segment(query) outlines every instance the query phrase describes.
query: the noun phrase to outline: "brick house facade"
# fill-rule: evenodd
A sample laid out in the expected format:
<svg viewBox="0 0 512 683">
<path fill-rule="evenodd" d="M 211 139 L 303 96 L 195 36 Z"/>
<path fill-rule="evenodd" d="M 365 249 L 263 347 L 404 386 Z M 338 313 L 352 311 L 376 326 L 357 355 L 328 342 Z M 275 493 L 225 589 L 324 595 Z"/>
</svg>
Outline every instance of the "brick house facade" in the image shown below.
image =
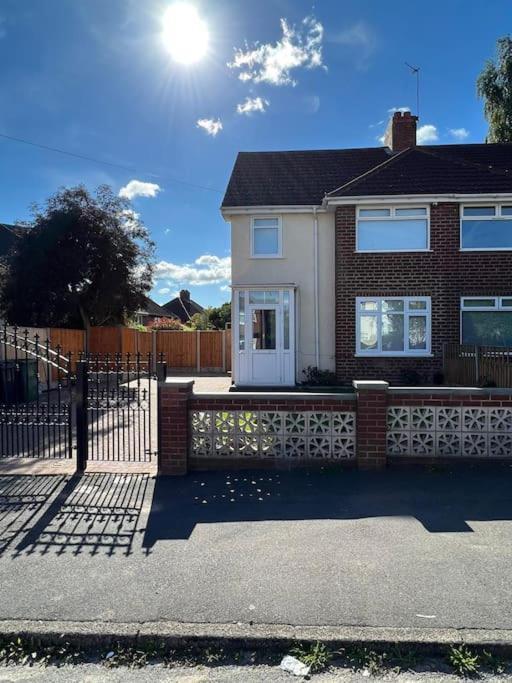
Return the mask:
<svg viewBox="0 0 512 683">
<path fill-rule="evenodd" d="M 496 251 L 465 252 L 460 250 L 460 226 L 459 203 L 435 203 L 430 205 L 430 251 L 426 253 L 356 253 L 356 213 L 354 205 L 337 207 L 335 227 L 336 264 L 336 375 L 341 383 L 349 385 L 353 378 L 380 378 L 395 384 L 407 384 L 409 379 L 408 371 L 412 370 L 418 373 L 423 384 L 433 382 L 436 371 L 442 371 L 443 344 L 449 342 L 460 343 L 460 301 L 462 296 L 509 296 L 512 291 L 512 252 Z M 355 302 L 357 296 L 430 296 L 432 308 L 431 320 L 432 358 L 396 357 L 356 357 L 356 325 Z"/>
</svg>

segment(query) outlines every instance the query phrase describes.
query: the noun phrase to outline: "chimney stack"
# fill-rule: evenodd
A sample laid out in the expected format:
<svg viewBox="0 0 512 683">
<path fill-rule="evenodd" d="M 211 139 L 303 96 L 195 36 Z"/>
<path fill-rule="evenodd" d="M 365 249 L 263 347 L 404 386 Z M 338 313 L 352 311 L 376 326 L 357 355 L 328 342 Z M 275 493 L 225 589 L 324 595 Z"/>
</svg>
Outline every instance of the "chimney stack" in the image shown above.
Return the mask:
<svg viewBox="0 0 512 683">
<path fill-rule="evenodd" d="M 411 111 L 396 111 L 393 115 L 389 122 L 385 135 L 385 144 L 394 152 L 400 152 L 411 147 L 416 146 L 416 130 L 418 117 L 411 115 Z"/>
</svg>

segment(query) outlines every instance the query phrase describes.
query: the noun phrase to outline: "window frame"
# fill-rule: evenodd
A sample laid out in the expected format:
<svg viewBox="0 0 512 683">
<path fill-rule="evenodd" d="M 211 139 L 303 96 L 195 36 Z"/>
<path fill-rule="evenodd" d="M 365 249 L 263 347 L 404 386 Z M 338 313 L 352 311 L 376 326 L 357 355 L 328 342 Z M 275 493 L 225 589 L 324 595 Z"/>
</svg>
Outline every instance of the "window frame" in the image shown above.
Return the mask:
<svg viewBox="0 0 512 683">
<path fill-rule="evenodd" d="M 502 215 L 502 208 L 512 206 L 512 201 L 497 203 L 487 203 L 482 201 L 477 203 L 467 204 L 460 204 L 459 231 L 459 247 L 460 251 L 468 252 L 483 251 L 512 251 L 512 245 L 509 247 L 463 247 L 463 221 L 486 221 L 484 220 L 512 221 L 512 215 Z M 492 216 L 464 216 L 464 210 L 467 208 L 480 208 L 483 207 L 493 207 L 496 213 Z M 470 297 L 462 297 L 465 298 L 472 298 Z"/>
<path fill-rule="evenodd" d="M 364 296 L 356 297 L 356 357 L 432 357 L 431 344 L 432 309 L 430 296 Z M 402 351 L 382 351 L 382 336 L 381 331 L 382 301 L 399 300 L 404 302 L 404 347 L 406 342 L 409 347 L 409 330 L 408 321 L 410 316 L 414 317 L 423 314 L 426 319 L 426 348 L 417 350 L 406 348 Z M 361 349 L 361 334 L 360 317 L 363 312 L 360 307 L 361 303 L 367 301 L 377 301 L 379 304 L 379 308 L 374 314 L 377 319 L 378 349 L 365 350 Z M 410 311 L 408 307 L 410 301 L 422 301 L 426 302 L 426 308 Z M 366 311 L 367 315 L 372 313 Z"/>
<path fill-rule="evenodd" d="M 512 312 L 512 306 L 503 306 L 502 300 L 507 299 L 512 299 L 512 295 L 482 295 L 478 296 L 460 296 L 460 332 L 459 337 L 461 345 L 473 345 L 463 341 L 463 312 Z M 495 303 L 494 307 L 484 306 L 474 306 L 464 307 L 464 301 L 469 300 L 480 300 L 483 299 L 493 299 Z"/>
<path fill-rule="evenodd" d="M 282 217 L 274 215 L 255 215 L 251 216 L 250 235 L 250 257 L 256 259 L 277 259 L 282 258 Z M 254 249 L 254 233 L 258 228 L 254 222 L 261 219 L 267 219 L 277 220 L 278 242 L 278 251 L 274 254 L 255 254 Z"/>
<path fill-rule="evenodd" d="M 356 224 L 355 228 L 356 236 L 356 245 L 355 249 L 356 253 L 421 253 L 430 252 L 430 204 L 416 204 L 412 205 L 406 204 L 384 204 L 382 205 L 358 205 L 356 212 Z M 423 217 L 406 216 L 396 215 L 396 209 L 400 210 L 407 209 L 425 209 L 426 213 L 424 217 L 427 223 L 426 247 L 415 249 L 408 248 L 402 249 L 359 249 L 359 219 L 370 221 L 383 222 L 387 220 L 400 221 L 422 218 Z M 377 210 L 390 209 L 390 215 L 386 217 L 380 216 L 360 216 L 360 210 L 373 210 Z"/>
</svg>

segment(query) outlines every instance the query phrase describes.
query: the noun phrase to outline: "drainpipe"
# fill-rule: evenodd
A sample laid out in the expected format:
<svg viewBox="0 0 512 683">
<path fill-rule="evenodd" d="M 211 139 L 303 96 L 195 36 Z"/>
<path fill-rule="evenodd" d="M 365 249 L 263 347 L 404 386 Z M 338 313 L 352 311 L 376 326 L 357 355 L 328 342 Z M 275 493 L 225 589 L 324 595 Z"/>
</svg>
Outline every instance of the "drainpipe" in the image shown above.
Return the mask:
<svg viewBox="0 0 512 683">
<path fill-rule="evenodd" d="M 314 250 L 314 317 L 315 339 L 315 365 L 319 369 L 320 361 L 319 336 L 319 269 L 318 226 L 317 207 L 312 207 L 313 214 Z"/>
</svg>

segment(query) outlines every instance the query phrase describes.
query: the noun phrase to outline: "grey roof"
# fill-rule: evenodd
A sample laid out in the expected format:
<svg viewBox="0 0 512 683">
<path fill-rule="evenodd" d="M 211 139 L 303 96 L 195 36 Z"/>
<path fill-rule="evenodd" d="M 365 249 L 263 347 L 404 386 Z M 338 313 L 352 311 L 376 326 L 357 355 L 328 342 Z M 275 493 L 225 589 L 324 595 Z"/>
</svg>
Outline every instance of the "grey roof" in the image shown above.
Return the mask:
<svg viewBox="0 0 512 683">
<path fill-rule="evenodd" d="M 332 196 L 453 193 L 512 192 L 512 144 L 466 144 L 454 145 L 419 146 L 394 155 L 388 147 L 336 150 L 321 150 L 285 152 L 242 152 L 238 154 L 223 202 L 222 207 L 296 205 L 320 205 L 326 193 Z"/>
</svg>

